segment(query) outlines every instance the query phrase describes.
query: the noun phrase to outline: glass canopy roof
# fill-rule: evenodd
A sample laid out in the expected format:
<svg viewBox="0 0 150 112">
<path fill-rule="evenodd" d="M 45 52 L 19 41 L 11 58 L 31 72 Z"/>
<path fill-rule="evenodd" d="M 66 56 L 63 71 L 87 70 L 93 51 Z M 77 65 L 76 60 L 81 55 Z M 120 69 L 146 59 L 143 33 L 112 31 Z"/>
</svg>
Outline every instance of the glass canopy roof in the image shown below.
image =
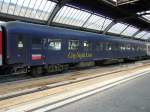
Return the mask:
<svg viewBox="0 0 150 112">
<path fill-rule="evenodd" d="M 65 24 L 76 26 L 83 26 L 83 25 L 90 16 L 91 14 L 85 11 L 84 11 L 77 9 L 66 6 L 64 6 L 57 14 L 54 19 L 53 22 L 55 22 Z"/>
<path fill-rule="evenodd" d="M 103 31 L 112 21 L 113 20 L 104 17 L 93 14 L 91 16 L 84 25 L 83 27 L 91 29 Z"/>
<path fill-rule="evenodd" d="M 146 15 L 144 15 L 143 18 L 148 19 L 146 20 L 150 21 L 150 14 Z"/>
<path fill-rule="evenodd" d="M 139 12 L 136 14 L 141 15 L 143 15 L 141 16 L 150 22 L 150 10 L 147 11 Z"/>
<path fill-rule="evenodd" d="M 113 21 L 109 19 L 101 16 L 101 15 L 94 14 L 90 12 L 76 8 L 75 8 L 68 6 L 64 6 L 57 14 L 54 19 L 53 22 L 58 23 L 65 24 L 69 25 L 82 27 L 90 29 L 99 30 L 103 30 Z"/>
<path fill-rule="evenodd" d="M 136 35 L 135 34 L 135 38 L 141 38 L 148 33 L 146 31 L 142 31 Z"/>
<path fill-rule="evenodd" d="M 127 36 L 131 36 L 136 33 L 139 29 L 136 28 L 127 24 L 121 23 L 116 23 L 115 25 L 110 28 L 108 32 L 118 34 Z"/>
<path fill-rule="evenodd" d="M 128 26 L 128 25 L 121 23 L 117 23 L 111 27 L 108 32 L 114 33 L 117 34 L 121 34 Z"/>
<path fill-rule="evenodd" d="M 138 29 L 132 26 L 128 26 L 121 34 L 121 35 L 130 36 L 131 36 L 138 31 Z"/>
<path fill-rule="evenodd" d="M 146 39 L 144 40 L 150 39 L 150 33 L 146 33 L 143 37 L 140 38 L 142 39 Z"/>
<path fill-rule="evenodd" d="M 56 4 L 57 3 L 46 0 L 0 0 L 0 12 L 3 13 L 13 15 L 25 17 L 30 18 L 42 20 L 47 20 L 49 16 L 52 12 L 56 5 Z"/>
<path fill-rule="evenodd" d="M 106 17 L 102 15 L 91 12 L 88 11 L 80 8 L 68 5 L 65 5 L 57 12 L 53 20 L 52 19 L 52 23 L 58 23 L 58 25 L 61 24 L 65 26 L 66 25 L 74 26 L 85 29 L 99 31 L 103 31 L 105 32 L 107 28 L 113 21 L 113 19 Z M 57 5 L 57 3 L 50 0 L 0 0 L 0 14 L 8 15 L 17 17 L 23 17 L 31 19 L 38 20 L 39 20 L 46 24 L 49 18 Z M 133 37 L 141 39 L 146 39 L 150 38 L 150 33 L 146 31 L 143 31 L 139 32 L 139 29 L 133 26 L 123 23 L 119 22 L 115 24 L 107 31 L 110 33 L 114 33 L 120 35 L 132 37 L 133 35 L 137 33 L 138 34 Z M 147 15 L 143 15 L 142 17 L 150 21 L 150 14 L 145 14 Z M 140 12 L 142 13 L 136 13 L 138 14 L 145 13 L 146 12 Z M 150 11 L 145 11 L 147 12 L 146 13 L 150 13 Z"/>
</svg>

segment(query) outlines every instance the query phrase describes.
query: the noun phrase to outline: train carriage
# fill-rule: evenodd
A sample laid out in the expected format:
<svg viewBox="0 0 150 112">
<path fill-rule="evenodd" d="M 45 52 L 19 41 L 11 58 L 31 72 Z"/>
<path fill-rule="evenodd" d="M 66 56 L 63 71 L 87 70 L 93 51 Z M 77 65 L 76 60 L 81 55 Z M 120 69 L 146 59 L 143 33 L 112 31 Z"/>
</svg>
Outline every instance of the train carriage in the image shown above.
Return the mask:
<svg viewBox="0 0 150 112">
<path fill-rule="evenodd" d="M 28 70 L 32 71 L 33 69 L 40 70 L 51 71 L 50 69 L 54 68 L 53 64 L 54 65 L 64 65 L 60 67 L 66 67 L 72 65 L 78 64 L 82 62 L 86 62 L 85 65 L 87 65 L 93 62 L 104 60 L 123 59 L 136 59 L 145 57 L 149 54 L 147 51 L 149 45 L 145 42 L 135 40 L 120 38 L 114 36 L 110 36 L 93 33 L 86 32 L 73 30 L 62 28 L 53 27 L 41 25 L 37 25 L 29 23 L 17 22 L 9 22 L 1 26 L 0 35 L 0 62 L 1 68 L 10 68 L 10 71 L 16 71 L 22 69 L 28 71 Z"/>
</svg>

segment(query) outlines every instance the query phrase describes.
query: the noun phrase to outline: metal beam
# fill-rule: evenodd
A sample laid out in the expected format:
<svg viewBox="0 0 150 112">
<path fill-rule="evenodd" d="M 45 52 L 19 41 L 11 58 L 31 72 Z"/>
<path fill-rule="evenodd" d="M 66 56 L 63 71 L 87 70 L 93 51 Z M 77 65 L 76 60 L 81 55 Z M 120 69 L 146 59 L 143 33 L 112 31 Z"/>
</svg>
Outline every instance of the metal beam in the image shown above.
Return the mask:
<svg viewBox="0 0 150 112">
<path fill-rule="evenodd" d="M 61 8 L 66 4 L 72 0 L 60 0 L 57 4 L 52 13 L 49 17 L 48 22 L 47 20 L 47 25 L 51 25 L 52 22 L 54 18 Z"/>
<path fill-rule="evenodd" d="M 108 26 L 104 29 L 103 34 L 106 34 L 111 27 L 117 23 L 113 20 Z"/>
</svg>

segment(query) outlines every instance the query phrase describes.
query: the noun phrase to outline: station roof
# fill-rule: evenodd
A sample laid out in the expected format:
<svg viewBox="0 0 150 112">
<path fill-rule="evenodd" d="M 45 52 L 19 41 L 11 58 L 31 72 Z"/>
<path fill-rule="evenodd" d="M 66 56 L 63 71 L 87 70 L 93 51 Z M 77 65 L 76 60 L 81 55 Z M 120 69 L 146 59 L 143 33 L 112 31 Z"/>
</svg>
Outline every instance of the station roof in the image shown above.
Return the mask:
<svg viewBox="0 0 150 112">
<path fill-rule="evenodd" d="M 88 31 L 104 34 L 109 35 L 116 35 L 121 37 L 130 38 L 149 41 L 150 39 L 150 0 L 94 0 L 96 1 L 88 0 L 0 0 L 0 20 L 3 21 L 9 21 L 16 20 L 30 22 L 40 24 L 50 25 L 54 26 L 65 27 L 79 30 Z"/>
</svg>

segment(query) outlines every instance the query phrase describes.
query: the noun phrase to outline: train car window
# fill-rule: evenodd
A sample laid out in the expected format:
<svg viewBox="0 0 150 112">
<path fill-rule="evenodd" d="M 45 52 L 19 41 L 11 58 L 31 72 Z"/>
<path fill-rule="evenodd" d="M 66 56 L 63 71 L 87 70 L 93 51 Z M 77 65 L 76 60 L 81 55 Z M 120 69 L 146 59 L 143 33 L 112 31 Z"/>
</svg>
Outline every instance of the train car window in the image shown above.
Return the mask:
<svg viewBox="0 0 150 112">
<path fill-rule="evenodd" d="M 103 51 L 103 48 L 104 46 L 102 42 L 97 42 L 96 45 L 96 51 Z"/>
<path fill-rule="evenodd" d="M 23 39 L 22 37 L 18 37 L 17 44 L 17 46 L 19 49 L 23 49 L 24 46 Z"/>
<path fill-rule="evenodd" d="M 132 51 L 135 51 L 135 47 L 133 45 L 132 47 Z"/>
<path fill-rule="evenodd" d="M 111 51 L 112 49 L 112 44 L 109 43 L 108 46 L 108 51 Z"/>
<path fill-rule="evenodd" d="M 120 47 L 121 51 L 125 51 L 125 46 L 122 44 Z"/>
<path fill-rule="evenodd" d="M 61 43 L 62 44 L 60 39 L 48 39 L 48 49 L 57 51 L 60 50 L 61 50 L 61 45 L 62 47 Z"/>
<path fill-rule="evenodd" d="M 145 50 L 145 46 L 144 45 L 142 50 L 144 51 Z"/>
<path fill-rule="evenodd" d="M 43 41 L 43 49 L 47 50 L 47 38 L 44 38 Z"/>
<path fill-rule="evenodd" d="M 91 50 L 92 48 L 92 43 L 89 41 L 84 41 L 83 44 L 84 50 Z"/>
<path fill-rule="evenodd" d="M 68 43 L 68 49 L 71 50 L 78 50 L 79 48 L 79 40 L 69 40 Z"/>
<path fill-rule="evenodd" d="M 40 38 L 33 38 L 32 41 L 32 49 L 42 49 L 42 39 Z"/>
<path fill-rule="evenodd" d="M 129 50 L 128 49 L 128 45 L 125 44 L 124 47 L 125 45 L 125 51 Z"/>
<path fill-rule="evenodd" d="M 121 44 L 119 42 L 118 46 L 118 50 L 121 51 Z"/>
<path fill-rule="evenodd" d="M 108 41 L 106 44 L 105 42 L 105 50 L 107 51 L 111 51 L 112 49 L 111 45 Z"/>
<path fill-rule="evenodd" d="M 119 51 L 119 46 L 116 42 L 116 45 L 114 42 L 113 47 L 114 45 L 113 50 L 114 51 Z"/>
<path fill-rule="evenodd" d="M 131 49 L 130 44 L 127 45 L 127 50 L 130 51 Z"/>
<path fill-rule="evenodd" d="M 139 51 L 142 51 L 142 46 L 140 44 Z"/>
<path fill-rule="evenodd" d="M 138 46 L 136 44 L 135 49 L 136 47 L 136 51 L 138 51 Z"/>
<path fill-rule="evenodd" d="M 104 42 L 104 50 L 107 51 L 108 49 L 108 43 L 106 42 Z"/>
</svg>

